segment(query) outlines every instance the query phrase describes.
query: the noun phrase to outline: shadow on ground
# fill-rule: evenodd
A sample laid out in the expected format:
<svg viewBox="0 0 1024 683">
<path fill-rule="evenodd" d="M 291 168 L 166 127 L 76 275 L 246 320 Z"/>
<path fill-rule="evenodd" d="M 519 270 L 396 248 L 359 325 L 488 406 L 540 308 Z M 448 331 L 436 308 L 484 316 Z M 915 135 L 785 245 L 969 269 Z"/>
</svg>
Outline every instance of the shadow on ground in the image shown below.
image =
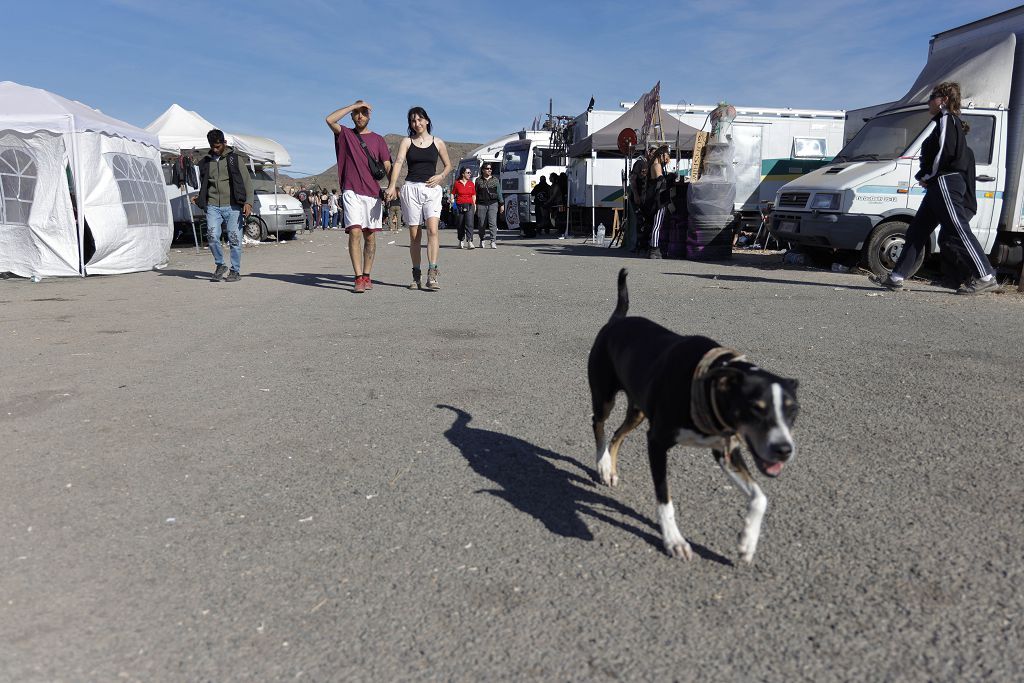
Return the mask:
<svg viewBox="0 0 1024 683">
<path fill-rule="evenodd" d="M 662 543 L 652 522 L 631 508 L 608 496 L 601 494 L 593 480 L 594 472 L 575 459 L 534 445 L 522 439 L 490 430 L 470 426 L 472 415 L 451 405 L 439 404 L 435 407 L 452 411 L 456 417 L 444 435 L 459 451 L 476 473 L 492 481 L 498 487 L 477 491 L 499 497 L 517 509 L 534 517 L 553 533 L 562 536 L 590 541 L 594 538 L 583 518 L 589 517 L 630 532 L 661 549 Z M 733 565 L 730 560 L 690 540 L 694 552 L 703 558 L 725 565 Z"/>
</svg>

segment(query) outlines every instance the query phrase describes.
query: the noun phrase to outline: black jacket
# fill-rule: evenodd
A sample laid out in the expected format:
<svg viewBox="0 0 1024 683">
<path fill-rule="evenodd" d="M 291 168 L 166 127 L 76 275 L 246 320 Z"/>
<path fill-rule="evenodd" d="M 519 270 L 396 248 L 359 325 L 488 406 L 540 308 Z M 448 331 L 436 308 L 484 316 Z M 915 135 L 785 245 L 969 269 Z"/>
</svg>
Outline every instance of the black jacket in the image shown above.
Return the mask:
<svg viewBox="0 0 1024 683">
<path fill-rule="evenodd" d="M 921 169 L 915 176 L 919 181 L 928 182 L 944 174 L 959 173 L 964 177 L 966 186 L 964 208 L 973 213 L 977 213 L 977 206 L 975 176 L 975 158 L 967 142 L 962 120 L 957 116 L 948 112 L 939 114 L 933 119 L 936 124 L 932 132 L 921 145 Z"/>
</svg>

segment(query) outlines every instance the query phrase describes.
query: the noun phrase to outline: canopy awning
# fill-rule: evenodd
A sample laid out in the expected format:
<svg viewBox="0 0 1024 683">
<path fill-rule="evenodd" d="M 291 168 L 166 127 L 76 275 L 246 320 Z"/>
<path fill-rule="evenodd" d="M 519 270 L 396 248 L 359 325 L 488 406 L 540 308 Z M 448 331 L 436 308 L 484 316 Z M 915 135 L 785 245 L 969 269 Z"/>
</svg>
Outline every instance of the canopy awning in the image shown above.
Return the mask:
<svg viewBox="0 0 1024 683">
<path fill-rule="evenodd" d="M 178 154 L 184 150 L 207 150 L 209 146 L 206 136 L 209 131 L 218 127 L 194 111 L 187 110 L 177 104 L 172 104 L 166 111 L 145 128 L 158 137 L 161 151 L 174 154 Z M 255 161 L 274 162 L 275 150 L 258 142 L 260 138 L 245 136 L 250 139 L 240 139 L 240 136 L 224 131 L 227 144 Z"/>
<path fill-rule="evenodd" d="M 105 114 L 84 104 L 42 89 L 26 86 L 10 81 L 2 81 L 0 85 L 0 100 L 2 107 L 0 114 L 0 130 L 10 130 L 27 134 L 43 131 L 64 133 L 88 131 L 107 134 L 132 140 L 156 148 L 159 144 L 156 136 L 147 131 Z"/>
<path fill-rule="evenodd" d="M 570 146 L 567 154 L 573 158 L 587 157 L 593 152 L 618 151 L 618 136 L 623 129 L 631 128 L 638 132 L 643 126 L 645 113 L 642 99 L 616 120 L 584 139 Z M 661 109 L 662 131 L 663 140 L 674 147 L 678 136 L 680 150 L 693 150 L 698 130 L 680 121 L 663 109 Z"/>
</svg>

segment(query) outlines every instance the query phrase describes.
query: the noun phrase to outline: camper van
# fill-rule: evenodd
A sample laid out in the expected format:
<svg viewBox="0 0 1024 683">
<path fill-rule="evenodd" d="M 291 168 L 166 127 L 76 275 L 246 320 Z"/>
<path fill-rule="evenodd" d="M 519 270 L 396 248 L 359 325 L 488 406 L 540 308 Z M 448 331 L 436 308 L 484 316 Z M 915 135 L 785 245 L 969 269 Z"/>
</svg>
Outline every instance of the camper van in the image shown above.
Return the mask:
<svg viewBox="0 0 1024 683">
<path fill-rule="evenodd" d="M 536 235 L 536 211 L 530 194 L 542 175 L 548 176 L 552 173 L 562 173 L 566 171 L 564 150 L 552 146 L 551 132 L 546 130 L 534 131 L 523 130 L 518 133 L 516 139 L 508 142 L 503 146 L 500 177 L 505 209 L 505 219 L 509 229 L 522 229 L 524 236 Z"/>
<path fill-rule="evenodd" d="M 906 230 L 922 201 L 925 191 L 916 182 L 921 144 L 934 127 L 926 105 L 933 85 L 952 80 L 961 84 L 963 118 L 971 128 L 966 140 L 975 154 L 978 211 L 970 225 L 995 267 L 1016 268 L 1024 255 L 1024 198 L 1021 168 L 1024 155 L 1024 66 L 1016 59 L 1019 41 L 1024 33 L 1024 8 L 1017 8 L 938 34 L 931 39 L 928 61 L 910 91 L 903 98 L 868 120 L 831 163 L 782 187 L 776 195 L 771 231 L 780 239 L 807 249 L 847 250 L 860 253 L 864 265 L 880 276 L 892 270 L 902 251 Z M 933 234 L 927 247 L 929 255 L 938 252 L 937 236 Z"/>
<path fill-rule="evenodd" d="M 467 167 L 471 168 L 474 179 L 480 175 L 480 168 L 484 162 L 490 162 L 495 172 L 495 177 L 500 177 L 498 171 L 501 165 L 503 149 L 506 143 L 519 139 L 518 133 L 509 133 L 473 149 L 469 154 L 458 162 L 454 178 L 459 178 L 463 168 Z"/>
</svg>

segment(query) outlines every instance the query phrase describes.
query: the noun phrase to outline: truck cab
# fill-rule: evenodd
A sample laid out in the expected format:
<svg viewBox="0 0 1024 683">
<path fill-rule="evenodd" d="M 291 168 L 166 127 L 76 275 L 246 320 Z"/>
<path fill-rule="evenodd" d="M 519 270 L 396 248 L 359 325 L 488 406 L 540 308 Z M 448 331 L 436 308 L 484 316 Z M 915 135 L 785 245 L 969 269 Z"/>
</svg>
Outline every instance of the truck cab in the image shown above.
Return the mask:
<svg viewBox="0 0 1024 683">
<path fill-rule="evenodd" d="M 916 182 L 921 145 L 935 125 L 926 107 L 912 106 L 891 109 L 871 118 L 830 163 L 783 186 L 776 196 L 772 222 L 773 233 L 780 239 L 809 249 L 820 248 L 861 252 L 866 267 L 878 274 L 885 274 L 893 268 L 902 251 L 905 233 L 924 196 L 924 189 Z M 970 126 L 967 141 L 977 159 L 978 212 L 970 225 L 987 253 L 994 246 L 1005 178 L 1000 171 L 1005 150 L 1006 110 L 964 110 L 961 117 Z M 932 234 L 928 253 L 938 252 L 937 236 Z"/>
<path fill-rule="evenodd" d="M 505 219 L 509 229 L 522 229 L 524 235 L 531 236 L 536 234 L 536 209 L 533 205 L 531 192 L 538 183 L 541 176 L 547 177 L 552 173 L 563 173 L 566 169 L 564 153 L 551 147 L 549 131 L 521 131 L 518 139 L 505 144 L 502 151 L 500 178 L 505 205 Z"/>
</svg>

